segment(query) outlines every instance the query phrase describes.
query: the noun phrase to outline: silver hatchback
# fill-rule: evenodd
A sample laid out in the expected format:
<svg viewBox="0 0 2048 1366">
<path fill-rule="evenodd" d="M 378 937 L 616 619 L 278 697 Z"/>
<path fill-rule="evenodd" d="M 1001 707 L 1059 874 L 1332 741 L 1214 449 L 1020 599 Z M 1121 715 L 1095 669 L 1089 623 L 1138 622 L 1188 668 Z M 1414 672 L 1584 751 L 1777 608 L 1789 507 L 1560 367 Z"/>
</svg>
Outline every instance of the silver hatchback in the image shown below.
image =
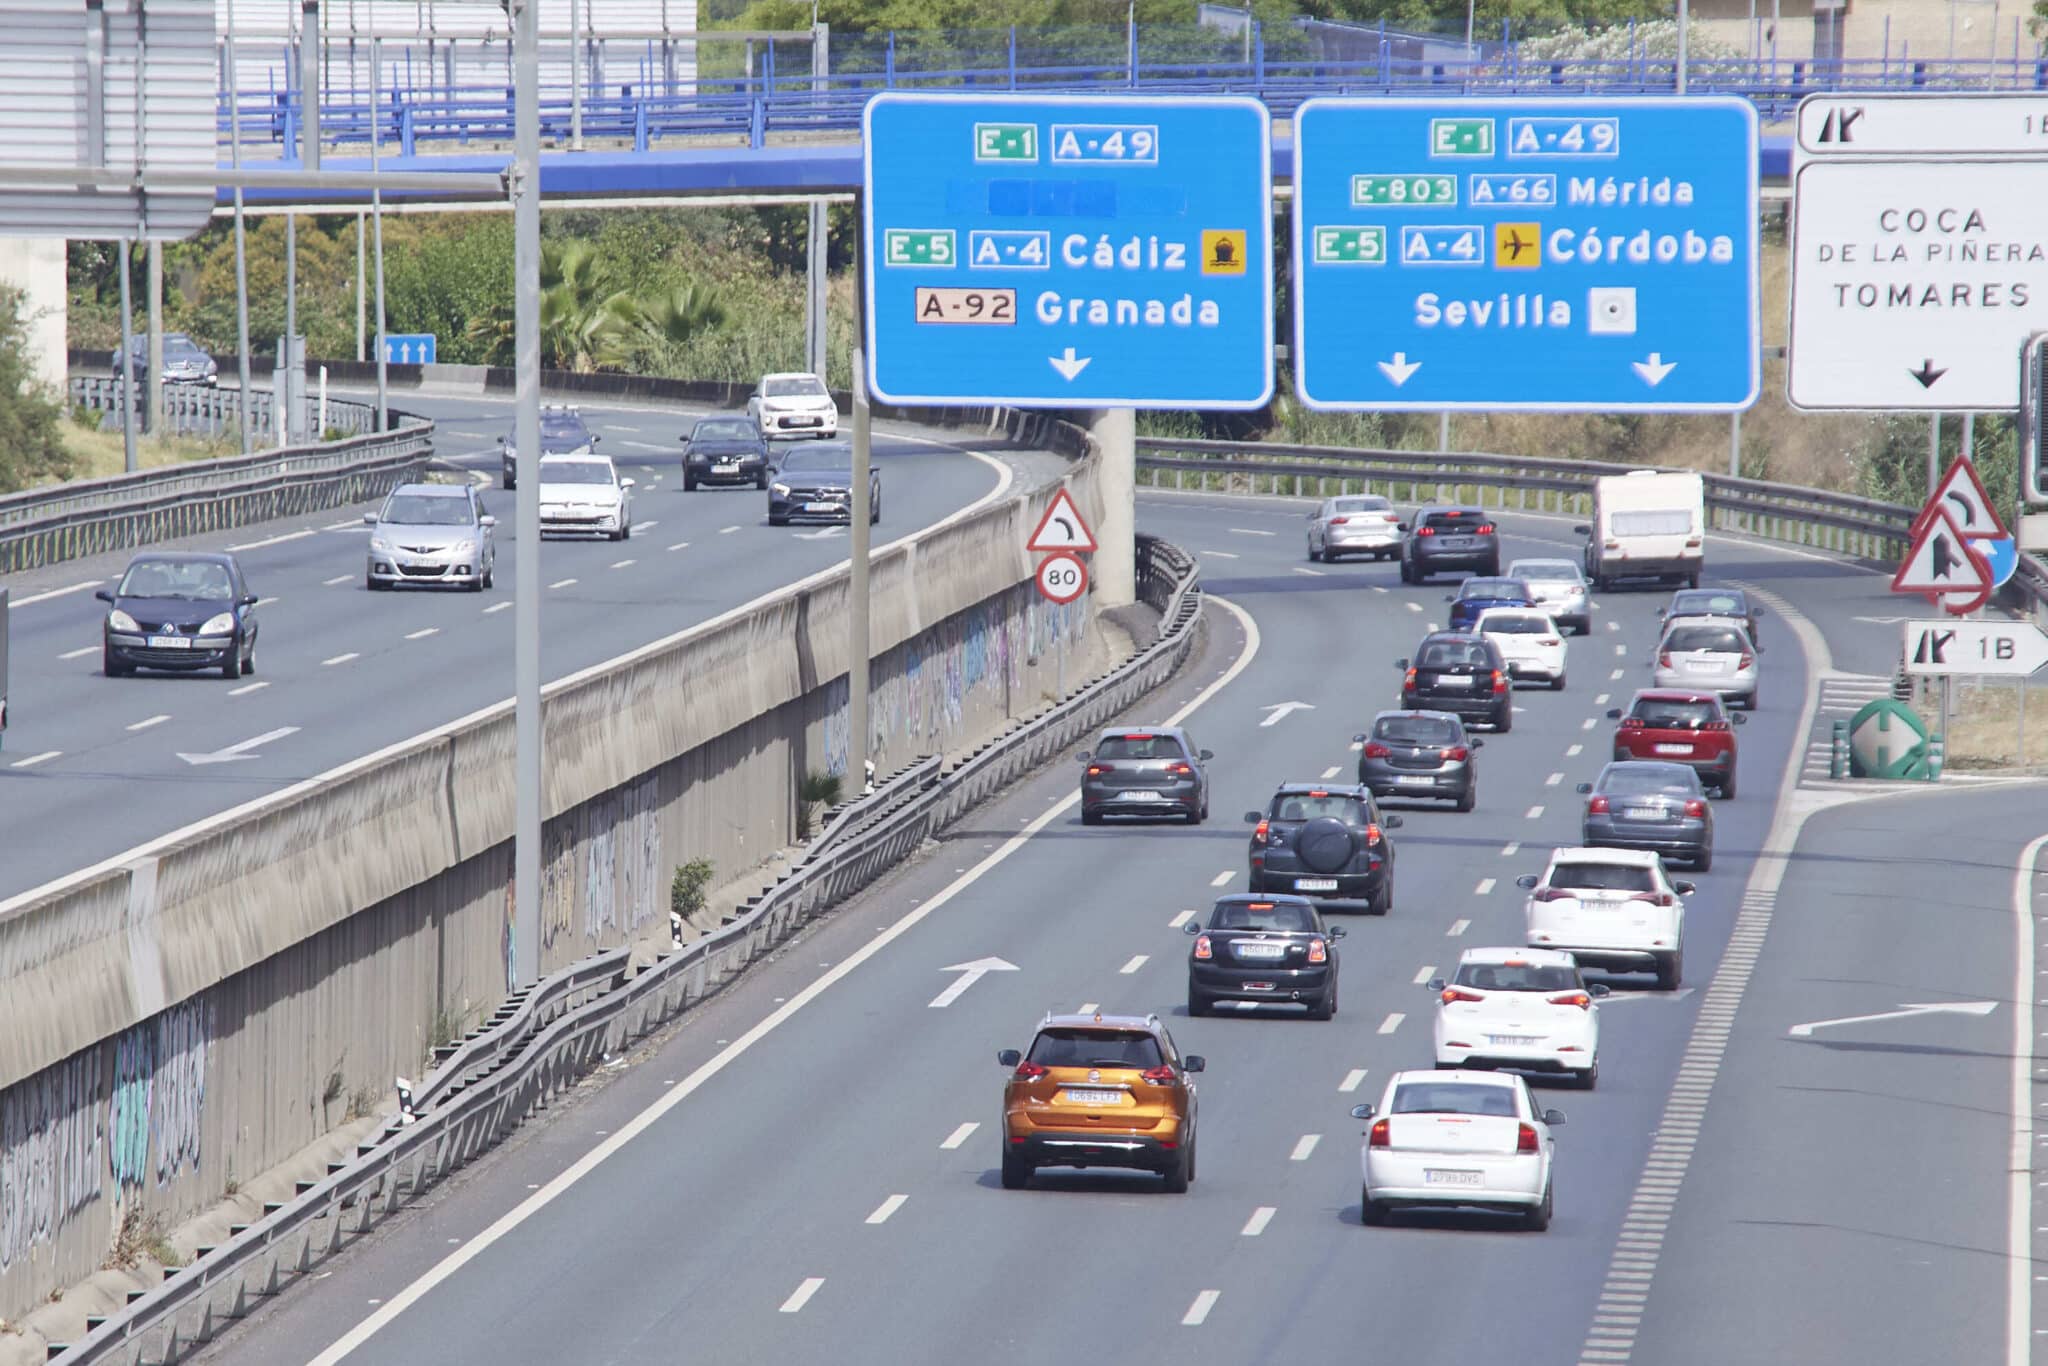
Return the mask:
<svg viewBox="0 0 2048 1366">
<path fill-rule="evenodd" d="M 474 487 L 469 484 L 404 484 L 390 492 L 380 512 L 363 517 L 371 532 L 366 561 L 366 585 L 371 591 L 387 590 L 399 584 L 457 586 L 476 593 L 494 585 L 496 519 L 486 513 Z"/>
<path fill-rule="evenodd" d="M 1736 618 L 1681 618 L 1668 623 L 1653 664 L 1655 686 L 1716 693 L 1749 711 L 1756 707 L 1758 694 L 1758 656 L 1762 650 L 1750 637 L 1744 623 Z"/>
</svg>

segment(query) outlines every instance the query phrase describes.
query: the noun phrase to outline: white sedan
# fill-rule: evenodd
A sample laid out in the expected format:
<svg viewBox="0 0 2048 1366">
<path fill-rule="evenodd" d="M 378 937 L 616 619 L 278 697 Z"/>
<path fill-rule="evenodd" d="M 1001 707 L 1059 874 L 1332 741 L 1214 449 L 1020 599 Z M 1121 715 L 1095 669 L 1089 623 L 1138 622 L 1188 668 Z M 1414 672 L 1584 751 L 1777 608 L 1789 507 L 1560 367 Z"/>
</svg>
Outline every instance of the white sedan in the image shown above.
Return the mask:
<svg viewBox="0 0 2048 1366">
<path fill-rule="evenodd" d="M 1599 1010 L 1596 999 L 1610 994 L 1606 984 L 1584 984 L 1576 961 L 1569 953 L 1543 949 L 1490 947 L 1465 950 L 1451 980 L 1433 979 L 1428 986 L 1440 996 L 1435 1025 L 1435 1055 L 1438 1068 L 1501 1067 L 1565 1073 L 1590 1090 L 1598 1078 Z"/>
<path fill-rule="evenodd" d="M 837 433 L 838 414 L 835 402 L 823 381 L 814 374 L 799 372 L 765 374 L 747 402 L 747 410 L 764 438 L 794 435 L 830 437 Z"/>
<path fill-rule="evenodd" d="M 598 455 L 545 457 L 538 464 L 541 534 L 558 533 L 596 534 L 615 541 L 629 539 L 631 532 L 631 491 L 636 480 L 619 476 L 609 457 Z"/>
<path fill-rule="evenodd" d="M 1529 947 L 1565 950 L 1580 964 L 1622 971 L 1654 971 L 1659 989 L 1676 989 L 1682 977 L 1684 918 L 1682 897 L 1693 894 L 1694 883 L 1668 879 L 1660 854 L 1651 851 L 1604 848 L 1563 848 L 1555 850 L 1544 874 L 1519 877 L 1517 885 L 1530 891 L 1525 903 L 1526 941 Z"/>
<path fill-rule="evenodd" d="M 1529 1230 L 1547 1230 L 1553 1209 L 1551 1128 L 1566 1122 L 1561 1110 L 1538 1110 L 1525 1080 L 1514 1074 L 1442 1070 L 1396 1072 L 1390 1079 L 1379 1104 L 1354 1106 L 1352 1117 L 1371 1121 L 1361 1153 L 1363 1177 L 1361 1218 L 1368 1226 L 1384 1223 L 1391 1208 L 1426 1205 L 1477 1207 L 1519 1213 Z"/>
<path fill-rule="evenodd" d="M 1544 681 L 1554 691 L 1565 687 L 1567 664 L 1567 646 L 1561 632 L 1551 617 L 1542 611 L 1509 607 L 1485 609 L 1476 620 L 1474 629 L 1494 642 L 1500 650 L 1511 677 L 1516 680 L 1533 679 Z"/>
</svg>

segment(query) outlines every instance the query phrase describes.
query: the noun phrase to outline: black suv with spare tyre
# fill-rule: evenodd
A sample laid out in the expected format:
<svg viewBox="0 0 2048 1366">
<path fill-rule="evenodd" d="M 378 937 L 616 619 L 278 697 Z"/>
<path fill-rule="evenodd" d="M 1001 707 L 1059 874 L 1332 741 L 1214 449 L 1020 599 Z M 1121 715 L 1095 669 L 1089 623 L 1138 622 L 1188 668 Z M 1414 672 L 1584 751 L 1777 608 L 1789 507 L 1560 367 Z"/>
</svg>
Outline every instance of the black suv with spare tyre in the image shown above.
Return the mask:
<svg viewBox="0 0 2048 1366">
<path fill-rule="evenodd" d="M 1246 812 L 1246 821 L 1254 826 L 1249 849 L 1249 891 L 1254 894 L 1285 893 L 1308 897 L 1329 908 L 1362 909 L 1379 916 L 1392 908 L 1395 849 L 1387 832 L 1402 825 L 1399 815 L 1382 815 L 1370 789 L 1364 786 L 1297 783 L 1281 785 L 1265 811 Z"/>
</svg>

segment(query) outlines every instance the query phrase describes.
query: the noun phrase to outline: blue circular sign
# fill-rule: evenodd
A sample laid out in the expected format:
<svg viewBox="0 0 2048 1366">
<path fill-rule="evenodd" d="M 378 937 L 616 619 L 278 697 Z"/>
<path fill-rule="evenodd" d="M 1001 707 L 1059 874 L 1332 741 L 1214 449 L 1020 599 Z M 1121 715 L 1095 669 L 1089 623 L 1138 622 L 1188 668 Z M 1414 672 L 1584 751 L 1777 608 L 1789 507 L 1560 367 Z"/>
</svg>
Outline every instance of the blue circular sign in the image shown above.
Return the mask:
<svg viewBox="0 0 2048 1366">
<path fill-rule="evenodd" d="M 2002 587 L 2012 578 L 2017 569 L 2018 555 L 2015 538 L 2009 536 L 1998 538 L 1980 538 L 1971 540 L 1972 547 L 1985 558 L 1990 570 L 1993 588 Z"/>
</svg>

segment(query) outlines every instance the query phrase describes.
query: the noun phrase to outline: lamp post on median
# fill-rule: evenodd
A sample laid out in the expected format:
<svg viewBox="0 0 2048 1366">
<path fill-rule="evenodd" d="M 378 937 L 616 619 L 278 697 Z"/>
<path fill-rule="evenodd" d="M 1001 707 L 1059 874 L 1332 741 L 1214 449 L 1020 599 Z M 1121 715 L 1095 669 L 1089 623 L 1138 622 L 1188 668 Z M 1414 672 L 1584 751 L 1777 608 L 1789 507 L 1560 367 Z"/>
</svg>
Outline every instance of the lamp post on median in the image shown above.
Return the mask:
<svg viewBox="0 0 2048 1366">
<path fill-rule="evenodd" d="M 508 976 L 514 986 L 538 981 L 542 971 L 540 933 L 541 827 L 544 818 L 540 662 L 540 533 L 538 459 L 540 449 L 539 392 L 540 234 L 538 0 L 510 0 L 514 20 L 515 158 L 511 181 L 515 238 L 515 449 L 525 453 L 528 469 L 516 482 L 515 538 L 519 548 L 515 569 L 515 707 L 514 953 Z"/>
</svg>

